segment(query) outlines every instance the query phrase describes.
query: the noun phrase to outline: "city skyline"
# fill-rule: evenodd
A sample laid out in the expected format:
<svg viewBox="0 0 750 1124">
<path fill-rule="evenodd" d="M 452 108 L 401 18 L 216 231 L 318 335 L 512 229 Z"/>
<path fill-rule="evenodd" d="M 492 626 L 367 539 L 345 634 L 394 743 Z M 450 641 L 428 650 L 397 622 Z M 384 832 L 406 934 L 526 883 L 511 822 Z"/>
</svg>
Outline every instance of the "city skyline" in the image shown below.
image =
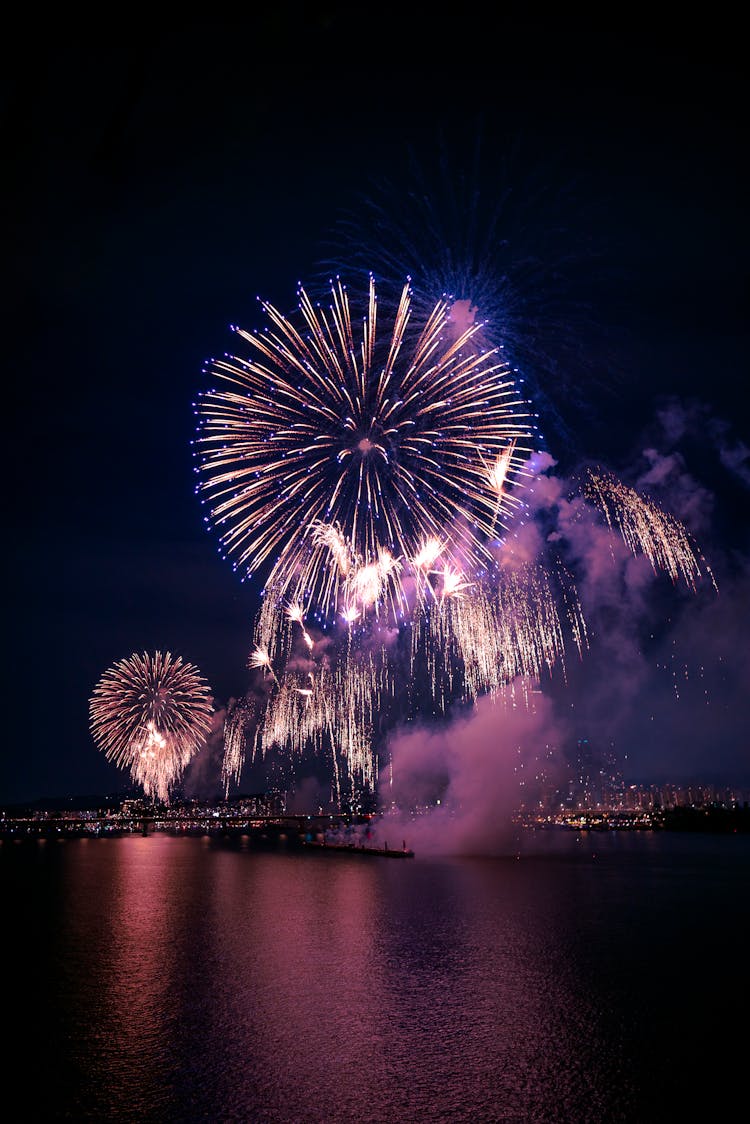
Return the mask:
<svg viewBox="0 0 750 1124">
<path fill-rule="evenodd" d="M 623 767 L 627 761 L 620 760 L 610 746 L 602 750 L 592 749 L 585 738 L 565 753 L 548 748 L 525 762 L 526 773 L 520 776 L 515 792 L 517 804 L 513 814 L 557 811 L 643 809 L 717 805 L 725 807 L 745 805 L 750 799 L 750 784 L 700 777 L 684 780 L 627 779 Z M 257 805 L 296 815 L 315 814 L 335 815 L 346 813 L 347 801 L 339 805 L 332 797 L 315 808 L 306 804 L 299 805 L 294 780 L 288 791 L 273 787 L 255 790 L 245 788 L 228 795 L 218 786 L 214 792 L 197 795 L 179 785 L 164 798 L 155 790 L 148 794 L 136 779 L 106 792 L 82 792 L 0 804 L 3 810 L 34 808 L 58 812 L 134 805 L 140 808 L 178 809 L 191 806 L 248 808 Z M 427 802 L 398 810 L 407 815 L 427 815 L 442 803 L 443 792 L 436 788 Z M 395 808 L 381 807 L 380 814 L 392 814 Z M 376 814 L 372 807 L 366 814 Z"/>
</svg>

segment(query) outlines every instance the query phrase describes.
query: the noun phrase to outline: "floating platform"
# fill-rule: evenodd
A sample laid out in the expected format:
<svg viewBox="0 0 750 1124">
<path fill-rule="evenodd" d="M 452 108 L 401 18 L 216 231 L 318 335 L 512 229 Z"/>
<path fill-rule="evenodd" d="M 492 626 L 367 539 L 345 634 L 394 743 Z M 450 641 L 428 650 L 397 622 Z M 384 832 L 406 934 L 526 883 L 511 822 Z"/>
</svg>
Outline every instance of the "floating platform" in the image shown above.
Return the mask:
<svg viewBox="0 0 750 1124">
<path fill-rule="evenodd" d="M 327 852 L 357 854 L 393 858 L 414 858 L 414 851 L 407 849 L 393 849 L 386 847 L 375 847 L 351 843 L 339 843 L 303 840 L 301 844 L 304 848 Z"/>
</svg>

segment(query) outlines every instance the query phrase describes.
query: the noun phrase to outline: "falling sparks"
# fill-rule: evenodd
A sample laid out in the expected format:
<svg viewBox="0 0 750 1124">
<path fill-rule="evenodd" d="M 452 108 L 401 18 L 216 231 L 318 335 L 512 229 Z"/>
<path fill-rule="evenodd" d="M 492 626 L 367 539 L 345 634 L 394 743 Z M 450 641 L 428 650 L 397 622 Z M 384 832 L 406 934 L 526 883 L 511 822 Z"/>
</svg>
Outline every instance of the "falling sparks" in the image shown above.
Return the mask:
<svg viewBox="0 0 750 1124">
<path fill-rule="evenodd" d="M 643 554 L 649 561 L 655 573 L 665 571 L 676 584 L 682 578 L 693 592 L 704 572 L 716 586 L 710 569 L 695 551 L 685 528 L 675 517 L 664 511 L 653 501 L 643 496 L 607 472 L 589 470 L 584 492 L 603 513 L 610 528 L 619 532 L 623 540 L 634 555 Z"/>
</svg>

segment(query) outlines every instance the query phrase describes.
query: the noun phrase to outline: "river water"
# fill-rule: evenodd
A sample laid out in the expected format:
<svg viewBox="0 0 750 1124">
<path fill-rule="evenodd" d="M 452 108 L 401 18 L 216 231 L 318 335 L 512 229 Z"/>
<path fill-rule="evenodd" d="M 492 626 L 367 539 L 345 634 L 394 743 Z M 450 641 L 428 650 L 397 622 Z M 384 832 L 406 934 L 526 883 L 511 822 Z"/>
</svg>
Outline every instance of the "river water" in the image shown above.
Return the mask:
<svg viewBox="0 0 750 1124">
<path fill-rule="evenodd" d="M 747 1115 L 748 1068 L 729 1051 L 747 1047 L 750 837 L 637 832 L 589 834 L 545 832 L 508 856 L 383 858 L 356 854 L 255 849 L 249 841 L 161 835 L 0 843 L 5 929 L 6 1120 L 93 1120 L 105 1122 L 242 1121 L 275 1124 L 496 1122 L 666 1122 L 693 1118 L 697 1100 L 711 1097 L 714 1121 Z"/>
</svg>

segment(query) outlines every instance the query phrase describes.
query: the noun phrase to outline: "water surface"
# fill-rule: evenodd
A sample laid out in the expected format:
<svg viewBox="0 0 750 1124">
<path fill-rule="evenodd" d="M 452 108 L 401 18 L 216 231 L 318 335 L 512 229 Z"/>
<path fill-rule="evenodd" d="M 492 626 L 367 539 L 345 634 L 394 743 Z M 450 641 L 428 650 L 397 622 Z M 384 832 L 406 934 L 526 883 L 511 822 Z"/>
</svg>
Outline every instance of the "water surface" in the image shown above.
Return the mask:
<svg viewBox="0 0 750 1124">
<path fill-rule="evenodd" d="M 7 1083 L 25 1098 L 14 1119 L 61 1119 L 117 1122 L 236 1121 L 300 1124 L 435 1122 L 659 1122 L 690 1118 L 698 1092 L 716 1100 L 715 1120 L 746 1108 L 747 1077 L 728 1051 L 746 1046 L 749 838 L 621 832 L 584 835 L 555 832 L 532 837 L 513 855 L 484 858 L 375 858 L 358 855 L 254 850 L 250 842 L 166 836 L 2 843 L 0 853 L 7 936 L 5 995 L 22 992 L 6 1009 L 12 1034 Z"/>
</svg>

